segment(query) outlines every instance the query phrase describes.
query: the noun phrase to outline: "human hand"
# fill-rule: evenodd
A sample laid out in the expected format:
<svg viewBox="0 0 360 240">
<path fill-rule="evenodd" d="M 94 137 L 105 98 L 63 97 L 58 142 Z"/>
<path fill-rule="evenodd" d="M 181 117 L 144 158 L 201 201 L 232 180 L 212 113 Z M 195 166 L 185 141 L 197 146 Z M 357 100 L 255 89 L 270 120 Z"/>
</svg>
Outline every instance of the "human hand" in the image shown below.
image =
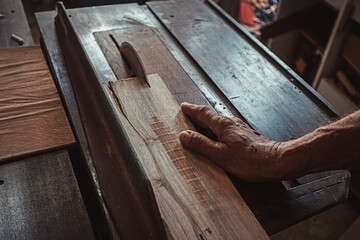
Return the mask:
<svg viewBox="0 0 360 240">
<path fill-rule="evenodd" d="M 180 133 L 179 138 L 182 144 L 188 148 L 203 155 L 230 173 L 237 177 L 250 181 L 271 181 L 282 179 L 278 164 L 278 150 L 281 146 L 281 142 L 272 141 L 266 138 L 259 133 L 253 130 L 240 119 L 235 117 L 231 118 L 219 115 L 212 111 L 208 107 L 186 103 L 182 103 L 181 108 L 184 114 L 188 116 L 193 122 L 212 131 L 217 137 L 219 141 L 214 141 L 207 137 L 195 131 L 187 130 Z"/>
</svg>

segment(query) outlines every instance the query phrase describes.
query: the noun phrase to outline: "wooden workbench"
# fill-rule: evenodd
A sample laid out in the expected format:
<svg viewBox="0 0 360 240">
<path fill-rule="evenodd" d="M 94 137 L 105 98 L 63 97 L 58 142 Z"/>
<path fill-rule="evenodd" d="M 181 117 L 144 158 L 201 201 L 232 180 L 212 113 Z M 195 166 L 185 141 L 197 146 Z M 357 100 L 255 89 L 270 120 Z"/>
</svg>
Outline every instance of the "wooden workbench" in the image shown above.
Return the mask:
<svg viewBox="0 0 360 240">
<path fill-rule="evenodd" d="M 271 139 L 285 141 L 304 134 L 336 118 L 337 114 L 326 102 L 301 79 L 261 44 L 210 2 L 193 1 L 191 7 L 190 1 L 151 3 L 147 6 L 132 4 L 68 10 L 69 17 L 88 56 L 100 81 L 105 83 L 116 79 L 96 41 L 93 33 L 118 28 L 123 28 L 132 23 L 138 22 L 152 28 L 197 86 L 198 90 L 196 97 L 186 92 L 172 92 L 178 101 L 192 99 L 194 103 L 206 104 L 225 115 L 242 117 L 255 129 Z M 104 160 L 101 149 L 107 136 L 105 131 L 100 130 L 103 122 L 96 120 L 96 111 L 103 111 L 96 101 L 99 94 L 89 91 L 88 100 L 80 104 L 89 104 L 89 110 L 83 111 L 81 118 L 75 99 L 73 90 L 59 44 L 54 23 L 55 12 L 45 12 L 36 14 L 42 37 L 42 43 L 48 58 L 51 68 L 62 94 L 82 152 L 93 189 L 104 213 L 104 219 L 112 235 L 115 239 L 128 226 L 136 231 L 139 226 L 130 226 L 131 222 L 123 220 L 124 211 L 128 214 L 126 203 L 131 204 L 131 199 L 122 197 L 128 192 L 127 178 L 120 174 L 120 166 L 115 165 L 111 158 Z M 295 181 L 288 181 L 281 183 L 249 183 L 233 179 L 235 185 L 261 224 L 269 234 L 274 233 L 340 202 L 347 197 L 349 175 L 347 171 L 333 171 L 306 176 Z M 229 78 L 242 77 L 243 84 L 223 84 L 220 80 Z M 233 54 L 234 50 L 247 50 L 242 57 Z M 194 45 L 202 41 L 209 45 Z M 229 90 L 238 90 L 238 96 Z M 227 62 L 230 72 L 223 64 Z M 209 54 L 207 59 L 203 59 L 204 54 Z M 217 52 L 218 47 L 226 50 Z M 203 103 L 198 99 L 207 99 Z M 258 70 L 256 77 L 252 74 Z M 221 46 L 225 41 L 227 46 Z M 223 37 L 218 36 L 219 31 Z"/>
<path fill-rule="evenodd" d="M 93 231 L 76 179 L 68 150 L 74 148 L 74 144 L 71 146 L 45 152 L 41 151 L 22 157 L 13 159 L 0 164 L 0 203 L 1 207 L 0 218 L 0 239 L 93 239 Z M 13 33 L 24 39 L 24 46 L 29 46 L 34 44 L 28 24 L 20 0 L 6 0 L 0 2 L 0 13 L 6 16 L 0 20 L 0 48 L 18 46 L 18 43 L 10 39 L 10 35 Z M 0 141 L 3 145 L 6 139 L 1 139 Z M 63 111 L 61 118 L 66 119 Z"/>
</svg>

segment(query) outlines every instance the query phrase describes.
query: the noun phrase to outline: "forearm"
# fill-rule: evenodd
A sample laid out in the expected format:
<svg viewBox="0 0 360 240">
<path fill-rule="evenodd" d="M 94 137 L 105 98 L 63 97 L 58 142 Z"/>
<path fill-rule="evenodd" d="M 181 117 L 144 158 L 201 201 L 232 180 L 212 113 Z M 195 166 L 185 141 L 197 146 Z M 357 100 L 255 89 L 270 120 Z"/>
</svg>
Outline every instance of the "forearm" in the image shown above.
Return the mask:
<svg viewBox="0 0 360 240">
<path fill-rule="evenodd" d="M 297 139 L 282 143 L 278 153 L 278 159 L 277 163 L 281 173 L 286 178 L 295 178 L 308 173 L 326 170 L 341 169 L 360 169 L 360 111 L 358 111 L 338 121 L 323 127 L 321 127 L 306 135 Z"/>
</svg>

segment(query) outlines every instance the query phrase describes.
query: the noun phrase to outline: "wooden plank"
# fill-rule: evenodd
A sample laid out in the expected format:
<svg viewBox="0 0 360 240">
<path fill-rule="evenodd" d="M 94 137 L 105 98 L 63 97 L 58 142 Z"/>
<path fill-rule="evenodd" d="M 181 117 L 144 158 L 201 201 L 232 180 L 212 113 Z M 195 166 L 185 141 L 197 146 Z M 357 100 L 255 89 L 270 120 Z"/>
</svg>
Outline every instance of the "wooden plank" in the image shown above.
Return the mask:
<svg viewBox="0 0 360 240">
<path fill-rule="evenodd" d="M 95 32 L 94 35 L 99 44 L 117 78 L 119 79 L 129 77 L 129 74 L 126 69 L 126 64 L 124 65 L 122 58 L 119 54 L 119 50 L 115 46 L 120 46 L 122 42 L 129 41 L 133 44 L 135 49 L 142 49 L 141 54 L 144 62 L 153 62 L 147 66 L 147 74 L 151 74 L 155 73 L 159 74 L 178 102 L 179 103 L 186 101 L 193 102 L 211 107 L 211 106 L 188 75 L 178 63 L 169 51 L 157 36 L 150 28 L 140 24 L 134 24 L 124 28 L 101 32 Z M 141 46 L 143 42 L 133 40 L 137 38 L 142 39 L 148 44 L 145 48 Z"/>
<path fill-rule="evenodd" d="M 234 106 L 252 127 L 271 140 L 285 141 L 300 136 L 329 121 L 335 114 L 325 109 L 323 104 L 312 100 L 312 94 L 300 83 L 293 79 L 293 81 L 270 61 L 265 58 L 256 48 L 232 29 L 226 22 L 200 1 L 184 1 L 171 2 L 152 2 L 148 4 L 153 12 L 221 90 L 230 100 Z"/>
<path fill-rule="evenodd" d="M 183 148 L 179 141 L 178 136 L 182 130 L 194 128 L 181 111 L 180 107 L 158 74 L 148 75 L 147 82 L 140 78 L 129 78 L 110 83 L 111 89 L 118 102 L 114 99 L 114 105 L 119 107 L 119 116 L 147 174 L 152 185 L 159 208 L 169 239 L 269 239 L 226 175 L 221 169 L 202 157 Z M 150 66 L 157 62 L 150 61 L 144 62 L 145 66 Z"/>
<path fill-rule="evenodd" d="M 346 200 L 348 192 L 350 174 L 346 171 L 335 171 L 332 174 L 322 178 L 319 177 L 310 182 L 287 188 L 277 189 L 275 183 L 264 183 L 260 184 L 256 183 L 241 182 L 240 180 L 235 179 L 235 185 L 242 196 L 262 226 L 270 236 L 271 235 L 319 213 Z"/>
<path fill-rule="evenodd" d="M 71 80 L 84 129 L 85 131 L 90 152 L 97 174 L 106 207 L 109 207 L 109 213 L 111 217 L 115 222 L 115 229 L 111 229 L 114 238 L 133 239 L 164 239 L 165 235 L 165 231 L 157 208 L 149 181 L 134 153 L 131 145 L 121 130 L 122 128 L 116 120 L 116 116 L 107 103 L 102 87 L 83 49 L 81 42 L 77 41 L 77 36 L 72 26 L 68 17 L 68 12 L 64 10 L 62 5 L 58 2 L 58 14 L 55 19 L 56 26 L 60 44 Z"/>
<path fill-rule="evenodd" d="M 106 82 L 110 79 L 117 80 L 101 51 L 102 45 L 99 40 L 94 38 L 93 32 L 133 26 L 135 22 L 150 26 L 201 91 L 193 94 L 203 94 L 219 114 L 223 109 L 231 106 L 228 101 L 206 75 L 198 65 L 186 52 L 182 47 L 147 8 L 147 6 L 139 6 L 132 4 L 122 4 L 115 6 L 106 6 L 90 8 L 71 9 L 67 11 L 71 15 L 72 23 L 84 48 L 91 63 L 96 71 L 100 82 Z M 67 71 L 59 45 L 54 23 L 55 12 L 44 12 L 36 14 L 43 37 L 44 46 L 49 55 L 49 60 L 63 95 L 73 123 L 75 127 L 78 140 L 86 157 L 94 181 L 97 181 L 96 172 L 99 178 L 97 193 L 103 195 L 102 205 L 112 215 L 109 219 L 114 221 L 118 230 L 122 233 L 121 224 L 127 231 L 132 224 L 124 218 L 122 196 L 126 195 L 129 200 L 131 198 L 120 185 L 122 178 L 118 171 L 124 171 L 124 169 L 118 166 L 118 160 L 106 157 L 96 157 L 104 155 L 94 155 L 94 161 L 87 145 L 89 139 L 100 149 L 105 147 L 110 141 L 103 142 L 107 135 L 96 134 L 92 131 L 100 132 L 102 120 L 96 120 L 97 113 L 88 114 L 85 118 L 89 120 L 85 123 L 95 127 L 87 127 L 86 134 L 82 129 L 82 125 Z M 312 193 L 311 184 L 304 186 L 303 191 L 308 193 L 304 197 L 298 196 L 294 199 L 280 183 L 250 183 L 241 181 L 233 178 L 234 183 L 249 206 L 268 234 L 272 234 L 319 212 L 341 201 L 346 197 L 346 181 L 341 181 L 337 184 L 324 182 L 316 191 Z M 87 112 L 91 112 L 95 105 L 89 105 L 92 101 L 96 102 L 96 95 L 88 96 L 85 91 L 84 96 L 88 100 L 83 103 Z M 87 75 L 84 79 L 76 78 L 76 82 L 84 81 L 78 89 L 90 89 Z M 114 42 L 110 39 L 103 50 L 117 52 Z M 238 113 L 231 108 L 233 113 L 238 117 Z M 231 116 L 227 110 L 223 115 Z M 81 116 L 85 116 L 85 111 L 82 111 Z M 319 198 L 318 192 L 322 193 Z"/>
<path fill-rule="evenodd" d="M 117 231 L 113 223 L 113 219 L 123 218 L 123 214 L 116 214 L 110 210 L 119 211 L 121 203 L 118 197 L 113 197 L 107 200 L 106 205 L 104 199 L 109 192 L 114 196 L 122 195 L 123 191 L 119 191 L 119 181 L 118 176 L 121 174 L 116 174 L 115 177 L 111 177 L 104 183 L 105 187 L 101 189 L 97 173 L 100 170 L 95 168 L 93 156 L 90 150 L 89 144 L 80 116 L 70 79 L 60 47 L 54 21 L 56 15 L 56 11 L 36 13 L 36 16 L 41 34 L 42 45 L 48 62 L 50 71 L 52 72 L 60 94 L 64 101 L 64 105 L 73 128 L 77 143 L 81 151 L 81 159 L 76 162 L 84 168 L 84 171 L 87 175 L 84 181 L 79 181 L 80 189 L 82 183 L 86 181 L 86 186 L 92 194 L 92 197 L 86 198 L 86 202 L 90 199 L 95 202 L 96 207 L 91 207 L 88 211 L 90 217 L 95 214 L 95 221 L 97 221 L 94 225 L 98 228 L 96 233 L 100 233 L 104 239 L 117 239 Z M 107 161 L 100 160 L 101 163 L 107 163 L 108 169 L 114 170 L 113 163 L 107 157 Z M 98 145 L 105 142 L 100 140 L 94 145 Z M 95 139 L 103 139 L 103 136 L 96 136 Z M 101 127 L 96 127 L 99 131 L 101 131 Z M 102 145 L 98 147 L 104 149 Z M 111 217 L 109 211 L 113 214 Z M 90 120 L 94 124 L 94 120 Z M 76 169 L 75 164 L 73 169 Z M 109 191 L 105 190 L 110 189 Z"/>
<path fill-rule="evenodd" d="M 0 165 L 0 203 L 1 207 L 0 216 L 0 239 L 6 239 L 10 240 L 14 239 L 94 239 L 92 228 L 80 193 L 68 154 L 66 150 L 59 150 L 44 154 L 21 159 L 21 161 L 14 161 Z"/>
<path fill-rule="evenodd" d="M 32 36 L 26 18 L 23 8 L 21 0 L 2 0 L 0 3 L 0 14 L 4 14 L 4 18 L 0 18 L 0 47 L 10 47 L 19 46 L 19 44 L 10 38 L 11 34 L 15 34 L 19 36 L 24 39 L 24 45 L 27 46 L 34 44 Z"/>
<path fill-rule="evenodd" d="M 39 46 L 29 46 L 25 47 L 21 47 L 0 49 L 0 161 L 6 160 L 43 151 L 64 147 L 75 143 L 72 133 L 55 86 L 51 77 Z"/>
</svg>

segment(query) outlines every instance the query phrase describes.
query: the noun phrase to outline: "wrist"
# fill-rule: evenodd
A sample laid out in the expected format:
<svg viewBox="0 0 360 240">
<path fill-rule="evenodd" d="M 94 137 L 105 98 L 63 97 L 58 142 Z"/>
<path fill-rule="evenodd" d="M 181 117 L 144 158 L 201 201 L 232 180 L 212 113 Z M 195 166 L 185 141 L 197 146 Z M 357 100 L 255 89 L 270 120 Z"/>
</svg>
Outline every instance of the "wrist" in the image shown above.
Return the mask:
<svg viewBox="0 0 360 240">
<path fill-rule="evenodd" d="M 307 148 L 302 145 L 298 138 L 294 140 L 291 140 L 287 142 L 283 142 L 278 148 L 277 163 L 277 167 L 278 173 L 282 180 L 294 179 L 301 176 L 305 175 L 308 171 L 308 170 L 313 168 L 314 161 L 307 156 Z"/>
<path fill-rule="evenodd" d="M 289 160 L 288 158 L 287 160 L 287 154 L 289 150 L 289 143 L 287 142 L 281 142 L 277 148 L 277 153 L 275 159 L 275 171 L 279 179 L 282 180 L 289 178 L 289 176 L 292 170 L 291 169 L 291 164 Z"/>
<path fill-rule="evenodd" d="M 268 176 L 266 177 L 270 180 L 281 180 L 284 178 L 285 172 L 284 166 L 282 163 L 282 159 L 280 159 L 280 156 L 283 148 L 284 143 L 283 142 L 271 141 L 267 141 L 264 147 L 264 157 L 267 171 L 266 171 Z"/>
</svg>

